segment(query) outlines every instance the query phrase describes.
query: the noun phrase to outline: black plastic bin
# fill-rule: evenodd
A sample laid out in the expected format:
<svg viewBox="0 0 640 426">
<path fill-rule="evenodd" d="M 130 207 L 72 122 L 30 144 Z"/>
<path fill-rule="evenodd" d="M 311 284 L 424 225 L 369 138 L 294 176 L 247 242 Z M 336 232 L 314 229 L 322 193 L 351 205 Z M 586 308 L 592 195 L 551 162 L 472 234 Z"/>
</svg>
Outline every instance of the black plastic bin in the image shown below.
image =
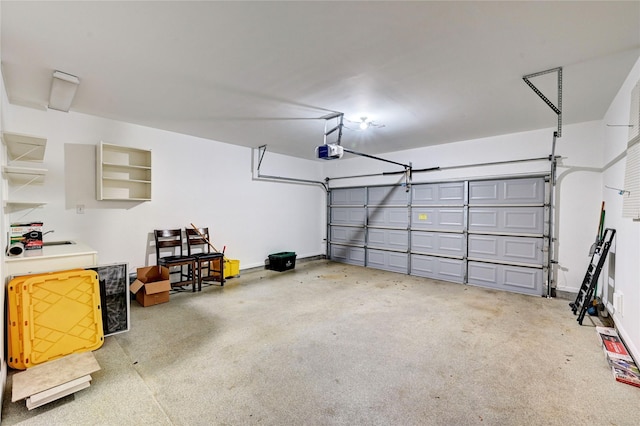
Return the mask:
<svg viewBox="0 0 640 426">
<path fill-rule="evenodd" d="M 296 252 L 280 252 L 278 253 L 271 254 L 268 256 L 269 260 L 269 269 L 277 271 L 283 271 L 293 269 L 295 268 L 296 256 Z"/>
</svg>

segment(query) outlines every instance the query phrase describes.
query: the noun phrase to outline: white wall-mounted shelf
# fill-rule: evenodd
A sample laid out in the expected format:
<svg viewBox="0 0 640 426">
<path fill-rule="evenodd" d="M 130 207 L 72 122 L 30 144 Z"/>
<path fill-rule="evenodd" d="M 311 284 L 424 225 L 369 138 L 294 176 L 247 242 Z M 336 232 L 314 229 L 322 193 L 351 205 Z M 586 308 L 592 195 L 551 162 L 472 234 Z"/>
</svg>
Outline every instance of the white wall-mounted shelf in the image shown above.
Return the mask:
<svg viewBox="0 0 640 426">
<path fill-rule="evenodd" d="M 20 184 L 24 185 L 33 184 L 40 184 L 44 182 L 44 178 L 47 172 L 47 169 L 23 167 L 11 166 L 3 166 L 2 169 L 3 177 L 8 180 L 12 184 Z"/>
<path fill-rule="evenodd" d="M 10 213 L 17 212 L 17 211 L 33 209 L 41 207 L 47 204 L 46 202 L 39 202 L 17 201 L 5 201 L 4 206 L 5 212 Z"/>
<path fill-rule="evenodd" d="M 47 139 L 30 135 L 8 132 L 2 132 L 2 141 L 7 147 L 7 155 L 10 162 L 16 161 L 39 162 L 43 162 Z"/>
<path fill-rule="evenodd" d="M 151 201 L 151 151 L 137 148 L 128 147 L 101 142 L 97 147 L 97 160 L 96 199 L 101 200 L 140 201 Z"/>
</svg>

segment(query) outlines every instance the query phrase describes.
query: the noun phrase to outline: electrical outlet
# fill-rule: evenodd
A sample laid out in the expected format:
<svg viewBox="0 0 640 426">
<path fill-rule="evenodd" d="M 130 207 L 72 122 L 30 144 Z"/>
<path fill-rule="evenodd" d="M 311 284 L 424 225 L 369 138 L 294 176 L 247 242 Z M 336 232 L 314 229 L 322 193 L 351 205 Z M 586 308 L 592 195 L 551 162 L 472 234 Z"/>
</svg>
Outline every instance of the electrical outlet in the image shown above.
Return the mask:
<svg viewBox="0 0 640 426">
<path fill-rule="evenodd" d="M 85 206 L 82 204 L 78 204 L 76 207 L 76 213 L 79 214 L 84 214 L 85 212 Z"/>
<path fill-rule="evenodd" d="M 620 292 L 614 292 L 613 299 L 613 304 L 616 315 L 617 314 L 621 316 L 623 315 L 623 294 Z"/>
</svg>

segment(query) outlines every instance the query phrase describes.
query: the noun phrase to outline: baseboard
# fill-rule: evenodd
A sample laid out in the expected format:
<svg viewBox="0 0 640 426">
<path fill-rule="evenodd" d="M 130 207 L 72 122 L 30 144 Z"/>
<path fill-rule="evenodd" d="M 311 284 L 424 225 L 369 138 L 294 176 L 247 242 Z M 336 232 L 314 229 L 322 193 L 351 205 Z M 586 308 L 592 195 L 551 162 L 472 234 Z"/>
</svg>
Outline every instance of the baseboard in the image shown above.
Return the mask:
<svg viewBox="0 0 640 426">
<path fill-rule="evenodd" d="M 3 359 L 0 365 L 0 381 L 1 385 L 0 390 L 0 425 L 2 421 L 2 412 L 1 408 L 4 400 L 3 401 L 4 395 L 4 389 L 6 384 L 7 374 L 7 365 L 6 363 Z"/>
<path fill-rule="evenodd" d="M 568 300 L 575 300 L 577 296 L 577 293 L 572 292 L 568 291 L 564 291 L 558 290 L 556 288 L 556 298 Z"/>
<path fill-rule="evenodd" d="M 298 264 L 313 261 L 322 260 L 326 259 L 326 255 L 312 255 L 304 257 L 296 257 L 296 264 Z M 269 269 L 265 261 L 265 265 L 255 266 L 250 267 L 243 269 L 242 267 L 240 272 L 250 272 L 262 270 Z"/>
<path fill-rule="evenodd" d="M 624 328 L 620 325 L 622 322 L 614 313 L 613 318 L 615 325 L 615 327 L 630 353 L 633 359 L 638 363 L 640 360 L 640 352 L 638 348 L 633 343 L 633 341 L 629 335 Z"/>
<path fill-rule="evenodd" d="M 322 260 L 326 259 L 326 256 L 324 255 L 312 255 L 314 256 L 310 256 L 296 259 L 297 262 L 307 262 L 311 261 Z"/>
</svg>

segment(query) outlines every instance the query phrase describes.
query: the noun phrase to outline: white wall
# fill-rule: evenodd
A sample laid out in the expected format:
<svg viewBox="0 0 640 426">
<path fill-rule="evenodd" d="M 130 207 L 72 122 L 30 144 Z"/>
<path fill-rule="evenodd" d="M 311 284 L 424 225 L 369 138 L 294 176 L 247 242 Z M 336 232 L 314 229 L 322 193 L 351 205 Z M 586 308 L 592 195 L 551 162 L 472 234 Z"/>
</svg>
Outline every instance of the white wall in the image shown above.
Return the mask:
<svg viewBox="0 0 640 426">
<path fill-rule="evenodd" d="M 18 197 L 48 201 L 46 206 L 34 210 L 17 212 L 10 215 L 11 221 L 43 220 L 45 230 L 56 230 L 44 240 L 79 240 L 97 250 L 100 263 L 128 262 L 131 268 L 155 264 L 155 254 L 151 245 L 153 229 L 189 227 L 190 223 L 210 228 L 212 243 L 221 251 L 225 245 L 227 257 L 240 260 L 241 269 L 263 265 L 268 254 L 281 251 L 294 251 L 301 257 L 324 254 L 325 193 L 321 186 L 268 182 L 252 180 L 252 149 L 71 112 L 45 111 L 10 105 L 4 112 L 6 131 L 31 134 L 48 138 L 43 167 L 48 169 L 44 184 L 23 189 Z M 152 202 L 95 201 L 95 147 L 100 141 L 152 150 Z M 268 153 L 263 161 L 262 172 L 316 180 L 321 180 L 321 163 Z M 75 214 L 78 203 L 85 206 L 85 214 Z"/>
<path fill-rule="evenodd" d="M 556 154 L 563 157 L 558 168 L 556 216 L 557 257 L 558 261 L 557 290 L 575 292 L 580 286 L 590 260 L 588 254 L 590 246 L 595 240 L 598 224 L 601 199 L 601 154 L 600 121 L 563 126 L 562 137 L 557 140 Z M 551 153 L 554 128 L 546 129 L 397 152 L 378 156 L 405 164 L 411 162 L 415 170 L 441 166 L 444 170 L 415 174 L 413 183 L 455 179 L 546 173 L 550 171 L 550 162 L 546 159 Z M 396 166 L 370 159 L 359 157 L 329 162 L 325 167 L 325 174 L 331 177 L 356 175 L 381 172 L 403 170 Z M 335 180 L 331 182 L 332 187 L 371 184 L 395 183 L 401 181 L 399 176 L 389 177 L 343 180 Z M 540 161 L 445 170 L 451 166 L 525 159 L 530 158 L 546 158 Z"/>
<path fill-rule="evenodd" d="M 640 360 L 640 222 L 634 222 L 628 218 L 622 218 L 622 197 L 614 190 L 606 189 L 603 185 L 623 189 L 626 158 L 625 153 L 628 140 L 628 127 L 606 126 L 630 124 L 630 94 L 633 87 L 640 79 L 640 58 L 630 73 L 608 110 L 601 125 L 602 129 L 603 163 L 607 165 L 603 173 L 602 197 L 606 204 L 606 226 L 617 230 L 615 245 L 616 254 L 615 275 L 615 291 L 623 296 L 621 309 L 613 313 L 613 317 L 622 336 L 637 360 Z"/>
</svg>

